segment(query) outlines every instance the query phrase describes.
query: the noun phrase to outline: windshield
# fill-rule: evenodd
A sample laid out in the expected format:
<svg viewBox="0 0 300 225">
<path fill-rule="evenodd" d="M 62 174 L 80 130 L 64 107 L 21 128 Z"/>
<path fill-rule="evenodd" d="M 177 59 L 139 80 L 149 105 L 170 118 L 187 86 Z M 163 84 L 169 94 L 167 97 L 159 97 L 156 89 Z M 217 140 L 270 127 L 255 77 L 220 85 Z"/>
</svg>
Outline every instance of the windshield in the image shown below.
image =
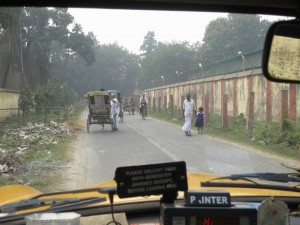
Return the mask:
<svg viewBox="0 0 300 225">
<path fill-rule="evenodd" d="M 224 13 L 153 11 L 66 8 L 11 8 L 1 7 L 0 12 L 0 105 L 1 126 L 0 149 L 0 186 L 11 184 L 20 184 L 33 187 L 42 192 L 70 190 L 88 186 L 114 179 L 116 167 L 184 161 L 188 172 L 216 174 L 227 176 L 232 174 L 263 173 L 294 173 L 300 164 L 299 85 L 275 83 L 266 80 L 262 74 L 261 63 L 264 42 L 267 30 L 274 21 L 287 19 L 287 17 Z"/>
</svg>

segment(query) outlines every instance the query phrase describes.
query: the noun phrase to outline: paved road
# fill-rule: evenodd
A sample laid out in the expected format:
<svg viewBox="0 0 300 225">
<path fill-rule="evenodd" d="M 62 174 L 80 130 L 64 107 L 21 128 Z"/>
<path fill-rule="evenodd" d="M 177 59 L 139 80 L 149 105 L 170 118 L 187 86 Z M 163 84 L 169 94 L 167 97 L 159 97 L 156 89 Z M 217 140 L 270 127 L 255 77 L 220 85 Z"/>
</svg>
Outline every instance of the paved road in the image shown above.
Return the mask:
<svg viewBox="0 0 300 225">
<path fill-rule="evenodd" d="M 115 168 L 122 166 L 128 166 L 175 161 L 185 161 L 187 165 L 187 170 L 224 174 L 258 172 L 291 172 L 287 169 L 282 167 L 280 163 L 285 163 L 289 165 L 296 166 L 290 159 L 288 161 L 278 157 L 263 153 L 253 149 L 217 139 L 207 135 L 198 135 L 195 131 L 191 137 L 185 136 L 180 127 L 149 117 L 143 121 L 139 115 L 129 115 L 125 113 L 124 122 L 119 124 L 120 130 L 112 133 L 109 125 L 106 125 L 103 131 L 99 125 L 91 125 L 89 134 L 85 131 L 79 134 L 73 150 L 74 154 L 73 172 L 76 173 L 77 181 L 74 187 L 80 187 L 93 184 L 107 180 L 113 179 Z M 82 118 L 85 122 L 86 115 Z"/>
</svg>

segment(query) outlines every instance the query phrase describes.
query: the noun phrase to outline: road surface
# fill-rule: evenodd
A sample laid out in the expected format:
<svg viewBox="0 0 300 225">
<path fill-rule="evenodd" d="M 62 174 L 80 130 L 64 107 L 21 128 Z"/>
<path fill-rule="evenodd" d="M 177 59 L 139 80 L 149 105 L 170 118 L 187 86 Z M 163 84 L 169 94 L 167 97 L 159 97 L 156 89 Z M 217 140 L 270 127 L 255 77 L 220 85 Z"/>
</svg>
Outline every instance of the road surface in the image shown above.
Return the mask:
<svg viewBox="0 0 300 225">
<path fill-rule="evenodd" d="M 86 130 L 86 113 L 84 113 L 81 121 L 85 129 L 77 134 L 77 140 L 74 142 L 72 152 L 72 161 L 65 172 L 64 180 L 68 185 L 63 186 L 69 188 L 78 188 L 113 179 L 116 167 L 179 161 L 185 161 L 189 171 L 197 171 L 209 173 L 215 173 L 227 175 L 235 173 L 270 172 L 292 172 L 279 164 L 284 163 L 288 165 L 296 167 L 299 163 L 276 156 L 259 151 L 249 147 L 236 144 L 206 135 L 207 134 L 200 135 L 193 131 L 191 138 L 184 134 L 179 126 L 148 117 L 143 121 L 139 115 L 129 115 L 125 113 L 123 123 L 119 123 L 119 131 L 112 132 L 109 124 L 104 126 L 104 130 L 97 124 L 91 125 L 89 134 Z"/>
</svg>

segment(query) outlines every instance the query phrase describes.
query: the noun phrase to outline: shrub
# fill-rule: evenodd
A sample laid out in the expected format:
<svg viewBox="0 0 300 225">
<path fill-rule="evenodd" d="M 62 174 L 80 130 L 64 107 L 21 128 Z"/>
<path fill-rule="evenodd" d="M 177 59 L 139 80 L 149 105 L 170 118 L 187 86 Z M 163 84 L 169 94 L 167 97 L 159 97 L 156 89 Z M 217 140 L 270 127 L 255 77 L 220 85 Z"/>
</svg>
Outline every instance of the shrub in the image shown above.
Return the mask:
<svg viewBox="0 0 300 225">
<path fill-rule="evenodd" d="M 23 111 L 23 114 L 30 111 L 30 109 L 33 105 L 33 98 L 31 92 L 29 88 L 23 88 L 20 93 L 18 103 L 19 104 L 19 108 Z"/>
</svg>

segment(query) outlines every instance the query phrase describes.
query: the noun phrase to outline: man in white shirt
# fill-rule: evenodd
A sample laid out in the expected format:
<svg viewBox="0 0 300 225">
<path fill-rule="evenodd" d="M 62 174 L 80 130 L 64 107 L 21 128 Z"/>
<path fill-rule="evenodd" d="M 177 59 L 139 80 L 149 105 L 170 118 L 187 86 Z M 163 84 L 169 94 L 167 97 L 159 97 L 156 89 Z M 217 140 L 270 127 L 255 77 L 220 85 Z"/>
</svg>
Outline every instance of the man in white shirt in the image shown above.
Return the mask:
<svg viewBox="0 0 300 225">
<path fill-rule="evenodd" d="M 118 123 L 119 107 L 119 101 L 117 99 L 115 94 L 113 94 L 111 95 L 111 99 L 110 103 L 111 107 L 110 114 L 111 112 L 111 118 L 112 118 L 114 122 L 114 126 L 113 130 L 118 130 Z"/>
<path fill-rule="evenodd" d="M 195 112 L 196 115 L 196 107 L 195 102 L 192 98 L 191 100 L 191 95 L 188 93 L 186 96 L 186 98 L 183 103 L 183 115 L 185 119 L 185 122 L 182 128 L 182 129 L 185 133 L 187 136 L 191 136 L 191 127 L 192 119 Z"/>
</svg>

